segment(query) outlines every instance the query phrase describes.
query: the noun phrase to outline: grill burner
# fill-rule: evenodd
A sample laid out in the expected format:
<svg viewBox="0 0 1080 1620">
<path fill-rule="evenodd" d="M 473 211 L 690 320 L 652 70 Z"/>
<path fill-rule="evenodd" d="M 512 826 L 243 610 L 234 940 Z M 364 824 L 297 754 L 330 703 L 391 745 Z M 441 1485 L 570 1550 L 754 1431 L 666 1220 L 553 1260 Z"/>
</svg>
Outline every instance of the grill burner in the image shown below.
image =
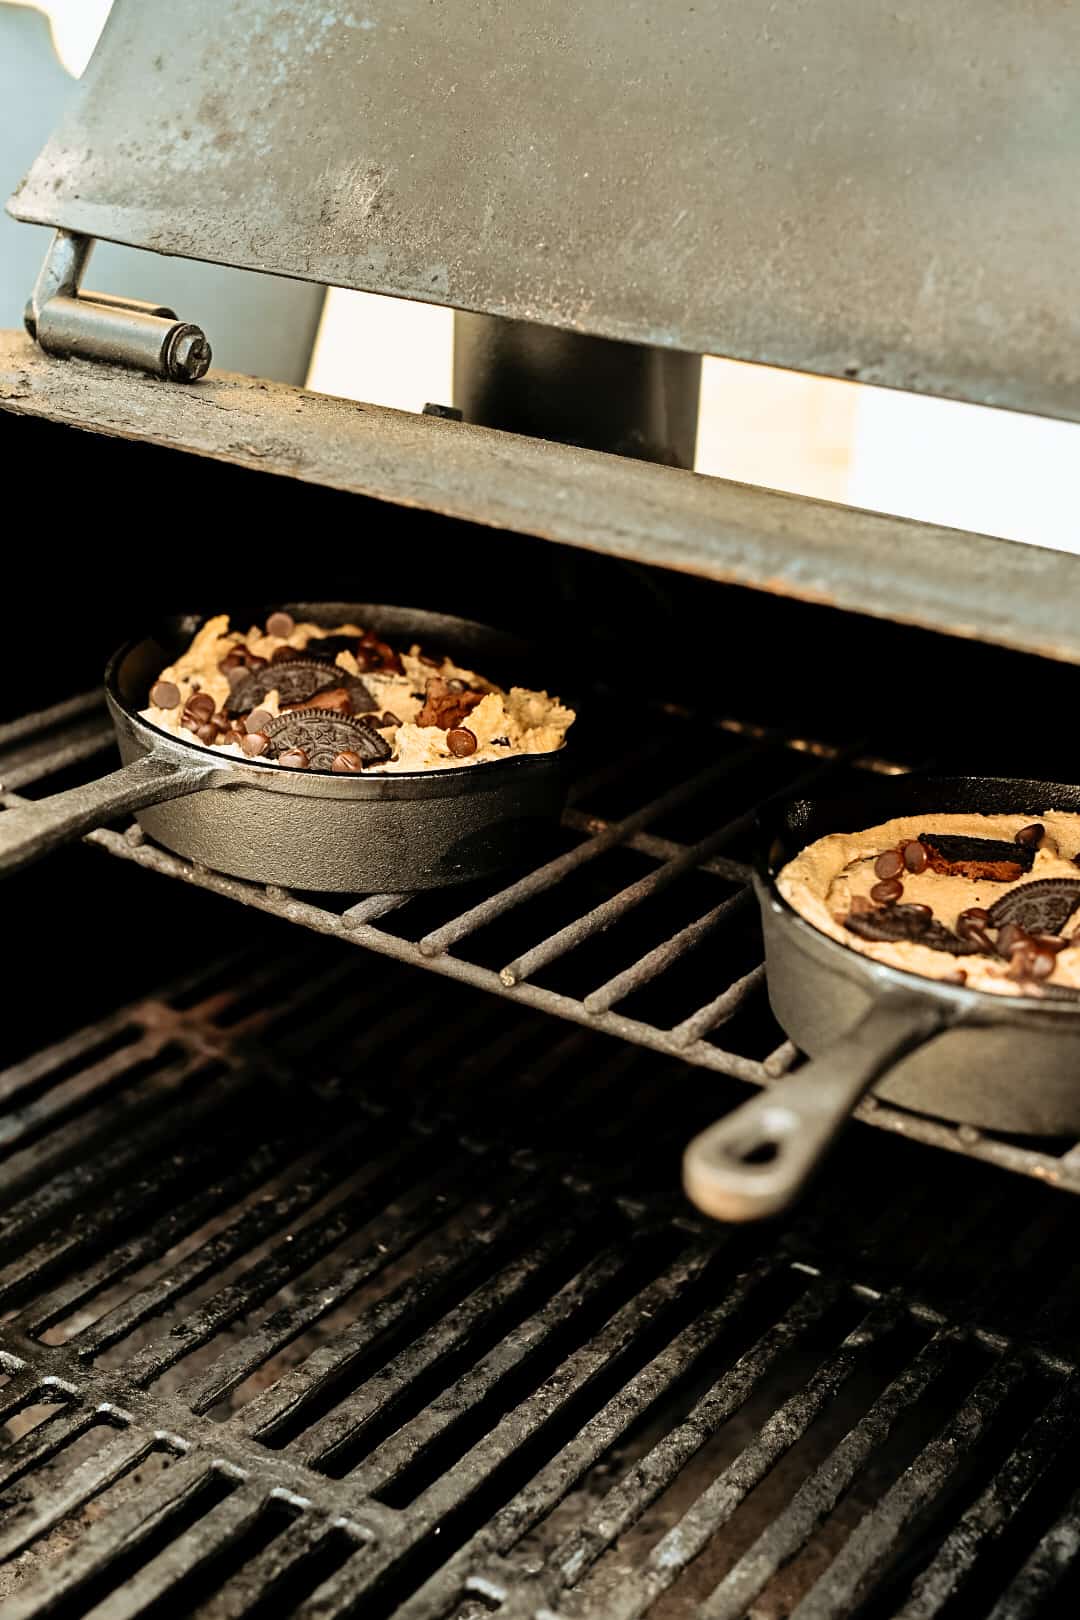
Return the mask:
<svg viewBox="0 0 1080 1620">
<path fill-rule="evenodd" d="M 680 1067 L 493 1000 L 289 936 L 268 962 L 263 924 L 240 918 L 260 942 L 84 1029 L 0 1075 L 6 1198 L 0 1217 L 0 1414 L 12 1439 L 0 1455 L 0 1589 L 6 1620 L 93 1614 L 505 1616 L 682 1616 L 700 1601 L 709 1616 L 1020 1616 L 1069 1612 L 1080 1523 L 1071 1458 L 1077 1426 L 1074 1204 L 1021 1182 L 1004 1209 L 995 1174 L 864 1135 L 836 1163 L 842 1200 L 823 1190 L 780 1239 L 762 1228 L 722 1232 L 690 1219 L 671 1193 L 681 1143 L 716 1111 Z"/>
</svg>

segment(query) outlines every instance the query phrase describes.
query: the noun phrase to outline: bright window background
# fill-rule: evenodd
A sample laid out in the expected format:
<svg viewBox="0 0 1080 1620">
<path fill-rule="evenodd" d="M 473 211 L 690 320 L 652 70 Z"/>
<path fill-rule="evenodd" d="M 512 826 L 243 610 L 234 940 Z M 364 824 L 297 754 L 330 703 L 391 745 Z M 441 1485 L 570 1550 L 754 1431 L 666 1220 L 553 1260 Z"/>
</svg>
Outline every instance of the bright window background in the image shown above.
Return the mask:
<svg viewBox="0 0 1080 1620">
<path fill-rule="evenodd" d="M 1080 426 L 715 359 L 705 359 L 697 463 L 698 471 L 1080 553 Z M 426 401 L 450 402 L 453 316 L 448 310 L 333 288 L 328 294 L 308 380 L 319 391 L 419 411 Z M 72 73 L 82 73 L 113 0 L 42 0 L 38 7 L 50 16 L 57 52 Z"/>
</svg>

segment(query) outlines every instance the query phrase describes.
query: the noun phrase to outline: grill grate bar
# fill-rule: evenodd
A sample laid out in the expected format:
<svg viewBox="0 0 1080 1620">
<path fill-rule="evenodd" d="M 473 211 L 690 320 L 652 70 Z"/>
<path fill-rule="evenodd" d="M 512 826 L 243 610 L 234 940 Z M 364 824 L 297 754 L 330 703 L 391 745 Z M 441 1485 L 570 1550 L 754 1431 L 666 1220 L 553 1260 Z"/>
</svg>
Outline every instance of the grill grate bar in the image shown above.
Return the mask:
<svg viewBox="0 0 1080 1620">
<path fill-rule="evenodd" d="M 605 1293 L 625 1268 L 625 1254 L 610 1249 L 587 1263 L 541 1308 L 501 1338 L 481 1362 L 366 1457 L 362 1465 L 350 1472 L 351 1483 L 366 1495 L 377 1495 L 380 1489 L 418 1459 L 464 1413 L 479 1407 L 508 1375 L 539 1352 L 563 1328 L 578 1310 L 587 1308 L 590 1301 Z M 407 1376 L 408 1360 L 403 1366 L 389 1368 L 391 1378 Z M 546 1256 L 542 1253 L 535 1259 L 538 1270 Z"/>
<path fill-rule="evenodd" d="M 5 1106 L 18 1099 L 19 1092 L 36 1085 L 57 1069 L 65 1067 L 95 1051 L 132 1026 L 134 1022 L 131 1010 L 125 1009 L 36 1052 L 22 1061 L 0 1072 L 0 1105 Z"/>
<path fill-rule="evenodd" d="M 72 728 L 61 744 L 48 737 L 36 737 L 5 759 L 0 789 L 4 798 L 14 803 L 21 789 L 93 757 L 106 749 L 114 746 L 114 734 L 110 724 L 89 719 Z"/>
<path fill-rule="evenodd" d="M 408 894 L 386 894 L 370 896 L 347 908 L 342 915 L 342 920 L 346 927 L 373 922 L 408 903 L 413 897 Z"/>
<path fill-rule="evenodd" d="M 830 1513 L 874 1451 L 883 1445 L 900 1415 L 914 1405 L 955 1356 L 961 1345 L 961 1334 L 946 1329 L 934 1335 L 874 1403 L 736 1563 L 701 1606 L 702 1620 L 740 1620 L 782 1565 L 791 1560 Z M 650 1582 L 663 1575 L 663 1542 L 650 1557 Z"/>
<path fill-rule="evenodd" d="M 43 710 L 31 713 L 0 725 L 0 749 L 6 749 L 26 738 L 82 718 L 86 715 L 105 709 L 102 688 L 98 686 L 91 690 L 62 701 Z"/>
<path fill-rule="evenodd" d="M 88 1458 L 72 1472 L 47 1485 L 37 1485 L 33 1503 L 17 1509 L 7 1519 L 0 1533 L 0 1561 L 14 1556 L 36 1539 L 45 1534 L 69 1514 L 106 1489 L 144 1460 L 155 1448 L 154 1438 L 130 1429 L 122 1429 L 104 1448 Z"/>
<path fill-rule="evenodd" d="M 916 1580 L 910 1600 L 896 1615 L 896 1620 L 933 1620 L 953 1597 L 988 1544 L 1004 1530 L 1009 1521 L 1027 1499 L 1034 1486 L 1064 1445 L 1074 1445 L 1080 1406 L 1080 1395 L 1074 1381 L 1060 1388 L 973 1506 L 961 1517 L 929 1565 Z"/>
<path fill-rule="evenodd" d="M 603 1012 L 665 971 L 697 946 L 717 928 L 742 912 L 753 895 L 749 889 L 744 889 L 718 905 L 643 956 L 634 964 L 585 996 L 584 1005 L 590 1013 Z"/>
<path fill-rule="evenodd" d="M 88 1529 L 61 1562 L 49 1568 L 47 1607 L 58 1607 L 63 1600 L 72 1598 L 122 1552 L 132 1553 L 169 1519 L 204 1496 L 221 1476 L 213 1474 L 202 1456 L 193 1455 L 177 1461 L 153 1486 L 153 1506 L 149 1513 L 146 1496 L 134 1499 Z M 10 1599 L 4 1620 L 31 1620 L 41 1612 L 41 1589 L 31 1589 Z"/>
<path fill-rule="evenodd" d="M 14 1482 L 43 1464 L 91 1427 L 95 1420 L 93 1413 L 72 1403 L 61 1388 L 40 1388 L 33 1393 L 30 1400 L 65 1400 L 63 1408 L 13 1441 L 0 1456 L 0 1491 L 7 1490 Z"/>
<path fill-rule="evenodd" d="M 795 1610 L 791 1620 L 807 1620 L 810 1614 L 825 1620 L 841 1620 L 850 1614 L 856 1591 L 865 1579 L 885 1567 L 906 1524 L 948 1483 L 960 1459 L 978 1443 L 1004 1403 L 1025 1377 L 1026 1367 L 1018 1357 L 999 1362 L 978 1385 L 938 1437 L 925 1448 L 896 1483 L 854 1529 L 834 1561 Z"/>
<path fill-rule="evenodd" d="M 993 1608 L 987 1620 L 1035 1620 L 1051 1611 L 1046 1608 L 1055 1590 L 1080 1555 L 1080 1490 L 1074 1493 L 1062 1514 L 1043 1536 L 1015 1579 Z"/>
<path fill-rule="evenodd" d="M 713 1029 L 730 1018 L 749 997 L 765 985 L 765 966 L 763 962 L 750 970 L 712 1000 L 673 1028 L 672 1037 L 677 1045 L 688 1046 L 703 1038 Z M 775 1071 L 769 1067 L 771 1059 L 766 1059 L 765 1070 L 772 1076 Z"/>
<path fill-rule="evenodd" d="M 624 842 L 629 835 L 692 801 L 742 765 L 759 756 L 760 748 L 752 744 L 670 789 L 623 820 L 606 826 L 602 831 L 476 905 L 422 938 L 419 946 L 424 955 L 436 955 L 491 922 L 505 915 L 510 909 L 551 888 L 593 860 Z M 696 858 L 700 860 L 714 851 L 704 848 Z M 684 860 L 689 851 L 684 851 L 672 859 Z"/>
<path fill-rule="evenodd" d="M 325 1469 L 334 1459 L 335 1452 L 354 1439 L 360 1429 L 384 1406 L 400 1398 L 419 1378 L 461 1346 L 467 1346 L 489 1315 L 509 1306 L 569 1245 L 575 1228 L 563 1222 L 548 1232 L 540 1242 L 513 1258 L 389 1362 L 379 1367 L 377 1376 L 368 1379 L 307 1432 L 302 1445 L 293 1452 L 308 1465 Z M 353 1482 L 363 1489 L 363 1481 L 355 1477 Z M 419 1449 L 410 1438 L 409 1450 Z"/>
<path fill-rule="evenodd" d="M 640 831 L 620 840 L 621 846 L 660 861 L 665 861 L 682 853 L 688 846 L 676 840 Z M 721 855 L 715 855 L 699 863 L 702 871 L 734 883 L 743 884 L 750 880 L 752 869 L 747 863 Z M 566 829 L 589 834 L 603 833 L 617 824 L 601 816 L 584 812 L 570 807 L 563 812 L 562 824 Z"/>
<path fill-rule="evenodd" d="M 125 1364 L 125 1373 L 136 1385 L 145 1385 L 236 1320 L 244 1316 L 336 1246 L 380 1209 L 383 1200 L 392 1197 L 403 1171 L 413 1162 L 418 1169 L 431 1154 L 407 1149 L 381 1155 L 379 1173 L 358 1192 L 338 1202 L 315 1223 L 291 1235 L 292 1241 L 261 1258 L 199 1309 L 185 1317 L 183 1339 L 164 1346 L 150 1345 L 137 1352 Z M 388 1235 L 398 1236 L 393 1223 L 384 1218 L 377 1226 Z M 411 1218 L 418 1234 L 431 1215 Z M 257 1329 L 245 1335 L 245 1346 L 251 1346 L 257 1337 Z M 431 1201 L 444 1196 L 433 1188 L 427 1194 Z M 327 1171 L 322 1184 L 332 1183 L 334 1178 Z M 305 1203 L 314 1201 L 304 1193 Z"/>
<path fill-rule="evenodd" d="M 304 1511 L 281 1529 L 268 1546 L 246 1563 L 243 1569 L 220 1585 L 211 1598 L 194 1611 L 193 1620 L 239 1620 L 251 1611 L 254 1601 L 275 1604 L 270 1613 L 284 1615 L 286 1611 L 277 1607 L 276 1592 L 285 1580 L 315 1558 L 328 1542 L 342 1533 L 339 1526 L 331 1525 L 309 1511 Z"/>
</svg>

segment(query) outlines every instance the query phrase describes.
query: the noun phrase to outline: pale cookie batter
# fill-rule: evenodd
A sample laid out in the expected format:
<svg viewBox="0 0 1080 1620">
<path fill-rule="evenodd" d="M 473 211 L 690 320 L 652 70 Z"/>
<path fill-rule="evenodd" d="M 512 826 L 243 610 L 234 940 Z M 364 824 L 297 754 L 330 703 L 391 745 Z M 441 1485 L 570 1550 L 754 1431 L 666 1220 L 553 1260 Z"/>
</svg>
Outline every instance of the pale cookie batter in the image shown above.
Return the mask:
<svg viewBox="0 0 1080 1620">
<path fill-rule="evenodd" d="M 326 629 L 279 612 L 243 633 L 231 630 L 226 615 L 211 618 L 201 627 L 188 649 L 159 675 L 141 717 L 162 730 L 236 757 L 261 758 L 289 767 L 392 773 L 470 766 L 523 754 L 552 752 L 562 747 L 575 713 L 547 694 L 516 687 L 505 692 L 483 677 L 444 658 L 427 657 L 417 644 L 399 652 L 352 623 Z M 311 663 L 326 637 L 354 644 L 338 647 L 322 675 Z M 287 681 L 300 682 L 301 700 L 288 702 Z"/>
<path fill-rule="evenodd" d="M 831 834 L 810 844 L 782 869 L 776 881 L 781 895 L 816 928 L 851 949 L 896 968 L 1007 995 L 1060 995 L 1080 986 L 1080 814 L 1048 810 L 1035 824 L 1030 816 L 927 813 L 896 819 L 860 832 Z M 960 838 L 1007 844 L 1029 869 L 1010 871 L 1009 848 L 966 850 L 951 841 Z M 865 937 L 877 931 L 894 931 L 899 938 Z M 934 844 L 934 834 L 942 836 L 941 850 Z"/>
</svg>

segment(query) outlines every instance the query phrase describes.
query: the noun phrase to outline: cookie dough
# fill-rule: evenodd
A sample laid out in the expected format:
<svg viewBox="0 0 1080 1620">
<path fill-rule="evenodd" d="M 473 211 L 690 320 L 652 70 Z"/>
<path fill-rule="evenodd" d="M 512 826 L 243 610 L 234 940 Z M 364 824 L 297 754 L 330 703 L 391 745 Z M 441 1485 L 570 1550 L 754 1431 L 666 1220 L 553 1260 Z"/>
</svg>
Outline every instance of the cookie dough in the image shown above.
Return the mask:
<svg viewBox="0 0 1080 1620">
<path fill-rule="evenodd" d="M 776 882 L 782 896 L 817 929 L 846 946 L 876 960 L 921 975 L 1005 995 L 1072 996 L 1080 987 L 1080 814 L 1048 810 L 1035 823 L 1029 815 L 926 814 L 896 819 L 858 832 L 829 834 L 806 847 L 780 871 Z"/>
<path fill-rule="evenodd" d="M 549 694 L 512 686 L 508 692 L 445 657 L 430 657 L 418 644 L 399 651 L 354 623 L 325 628 L 278 612 L 244 632 L 231 629 L 227 616 L 212 617 L 201 627 L 185 652 L 159 674 L 140 717 L 159 729 L 237 757 L 262 758 L 285 767 L 393 773 L 447 769 L 492 762 L 518 754 L 551 752 L 562 747 L 575 713 Z"/>
</svg>

